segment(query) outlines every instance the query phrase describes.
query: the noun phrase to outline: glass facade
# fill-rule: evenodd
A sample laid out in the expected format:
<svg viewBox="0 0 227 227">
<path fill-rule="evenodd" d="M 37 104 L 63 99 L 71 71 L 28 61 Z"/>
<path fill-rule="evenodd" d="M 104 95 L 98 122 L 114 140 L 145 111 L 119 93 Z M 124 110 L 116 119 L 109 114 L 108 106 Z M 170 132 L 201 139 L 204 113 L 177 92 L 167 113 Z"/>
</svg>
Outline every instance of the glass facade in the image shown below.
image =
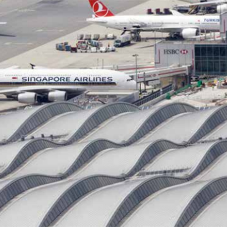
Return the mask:
<svg viewBox="0 0 227 227">
<path fill-rule="evenodd" d="M 218 76 L 227 75 L 227 45 L 225 44 L 212 44 L 208 45 L 202 44 L 204 45 L 195 45 L 195 75 L 199 76 L 202 75 L 211 75 Z"/>
</svg>

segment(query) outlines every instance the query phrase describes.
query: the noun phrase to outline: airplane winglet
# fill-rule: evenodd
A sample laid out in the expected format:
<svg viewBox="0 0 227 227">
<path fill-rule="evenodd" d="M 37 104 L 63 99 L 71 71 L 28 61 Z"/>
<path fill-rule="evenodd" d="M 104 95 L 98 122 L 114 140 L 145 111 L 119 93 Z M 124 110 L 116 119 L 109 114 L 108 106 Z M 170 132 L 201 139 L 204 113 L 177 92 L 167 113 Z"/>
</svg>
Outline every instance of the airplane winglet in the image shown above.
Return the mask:
<svg viewBox="0 0 227 227">
<path fill-rule="evenodd" d="M 185 15 L 177 11 L 172 9 L 173 10 L 170 10 L 174 16 L 183 16 Z"/>
</svg>

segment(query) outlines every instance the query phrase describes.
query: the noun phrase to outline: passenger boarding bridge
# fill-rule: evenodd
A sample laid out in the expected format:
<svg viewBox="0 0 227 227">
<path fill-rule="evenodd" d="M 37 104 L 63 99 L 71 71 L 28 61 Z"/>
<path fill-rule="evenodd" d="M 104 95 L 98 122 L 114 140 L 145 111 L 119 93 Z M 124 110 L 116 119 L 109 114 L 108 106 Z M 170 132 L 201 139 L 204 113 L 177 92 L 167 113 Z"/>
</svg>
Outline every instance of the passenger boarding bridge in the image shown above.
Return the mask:
<svg viewBox="0 0 227 227">
<path fill-rule="evenodd" d="M 137 80 L 136 78 L 136 74 L 135 70 L 126 72 L 128 74 L 135 80 L 139 83 L 143 82 L 147 82 L 156 80 L 160 80 L 161 78 L 179 76 L 189 76 L 190 74 L 190 67 L 192 66 L 186 65 L 188 66 L 183 66 L 175 67 L 177 66 L 169 67 L 155 68 L 148 70 L 139 70 L 137 73 Z"/>
</svg>

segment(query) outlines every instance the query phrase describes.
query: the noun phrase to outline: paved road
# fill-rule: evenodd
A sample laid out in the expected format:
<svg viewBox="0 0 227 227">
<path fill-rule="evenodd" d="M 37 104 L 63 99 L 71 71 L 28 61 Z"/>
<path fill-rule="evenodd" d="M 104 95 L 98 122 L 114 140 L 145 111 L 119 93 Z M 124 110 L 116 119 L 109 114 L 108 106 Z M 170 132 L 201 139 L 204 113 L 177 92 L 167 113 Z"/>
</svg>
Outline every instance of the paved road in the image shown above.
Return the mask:
<svg viewBox="0 0 227 227">
<path fill-rule="evenodd" d="M 87 25 L 86 18 L 90 17 L 92 13 L 87 0 L 15 0 L 0 0 L 0 21 L 5 21 L 9 24 L 0 26 L 0 62 L 1 62 L 17 55 L 34 48 L 79 29 Z M 146 2 L 146 0 L 103 0 L 103 2 L 109 6 L 113 12 L 118 13 L 141 3 Z"/>
</svg>

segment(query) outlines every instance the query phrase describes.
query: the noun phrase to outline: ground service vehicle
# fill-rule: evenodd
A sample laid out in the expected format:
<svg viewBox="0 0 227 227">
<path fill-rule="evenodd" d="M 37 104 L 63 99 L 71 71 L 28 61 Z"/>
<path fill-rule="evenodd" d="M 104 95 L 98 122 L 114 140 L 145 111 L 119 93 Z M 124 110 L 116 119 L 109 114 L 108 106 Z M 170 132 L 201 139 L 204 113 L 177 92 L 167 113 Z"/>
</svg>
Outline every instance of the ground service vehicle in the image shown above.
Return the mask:
<svg viewBox="0 0 227 227">
<path fill-rule="evenodd" d="M 122 47 L 130 44 L 132 39 L 131 34 L 124 34 L 122 35 L 115 40 L 114 45 L 116 47 Z"/>
</svg>

